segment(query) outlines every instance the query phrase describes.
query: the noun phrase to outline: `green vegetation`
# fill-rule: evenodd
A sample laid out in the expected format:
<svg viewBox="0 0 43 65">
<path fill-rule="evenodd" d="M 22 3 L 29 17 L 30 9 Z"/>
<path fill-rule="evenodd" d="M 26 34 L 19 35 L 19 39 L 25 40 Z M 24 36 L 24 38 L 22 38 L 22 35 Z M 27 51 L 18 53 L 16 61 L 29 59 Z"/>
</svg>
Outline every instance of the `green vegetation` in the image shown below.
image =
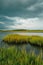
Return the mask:
<svg viewBox="0 0 43 65">
<path fill-rule="evenodd" d="M 37 33 L 43 32 L 43 30 L 28 30 L 22 29 L 18 29 L 16 30 L 0 30 L 0 32 L 39 32 Z"/>
<path fill-rule="evenodd" d="M 18 49 L 15 47 L 11 47 L 7 48 L 0 48 L 0 65 L 43 65 L 42 54 L 41 52 L 38 56 L 34 54 L 36 53 L 33 52 L 29 52 L 31 53 L 27 52 L 26 51 L 24 48 L 22 50 Z"/>
<path fill-rule="evenodd" d="M 4 37 L 3 42 L 4 42 L 10 45 L 17 44 L 28 44 L 28 43 L 32 45 L 37 46 L 43 47 L 43 37 L 39 36 L 29 36 L 23 35 L 11 34 L 12 35 L 8 35 Z"/>
</svg>

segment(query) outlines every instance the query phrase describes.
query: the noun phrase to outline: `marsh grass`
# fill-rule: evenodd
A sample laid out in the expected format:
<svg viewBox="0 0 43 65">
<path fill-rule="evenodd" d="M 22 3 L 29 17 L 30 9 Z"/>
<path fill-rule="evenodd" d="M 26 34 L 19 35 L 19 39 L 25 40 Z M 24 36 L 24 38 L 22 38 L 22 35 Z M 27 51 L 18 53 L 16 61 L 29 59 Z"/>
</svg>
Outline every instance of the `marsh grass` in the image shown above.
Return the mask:
<svg viewBox="0 0 43 65">
<path fill-rule="evenodd" d="M 18 29 L 16 30 L 0 30 L 0 32 L 36 32 L 34 33 L 39 32 L 37 33 L 43 32 L 43 30 L 28 30 L 22 29 Z"/>
<path fill-rule="evenodd" d="M 10 47 L 8 48 L 0 48 L 0 65 L 43 65 L 42 54 L 41 52 L 37 57 L 37 54 L 36 56 L 34 52 L 30 52 L 29 54 L 29 52 L 27 53 L 24 47 L 22 50 L 19 50 L 15 47 Z"/>
<path fill-rule="evenodd" d="M 8 35 L 3 38 L 3 42 L 4 42 L 10 45 L 19 44 L 17 45 L 24 44 L 28 44 L 28 43 L 35 46 L 43 47 L 43 37 L 39 36 L 31 36 L 21 35 L 15 34 L 12 34 Z"/>
</svg>

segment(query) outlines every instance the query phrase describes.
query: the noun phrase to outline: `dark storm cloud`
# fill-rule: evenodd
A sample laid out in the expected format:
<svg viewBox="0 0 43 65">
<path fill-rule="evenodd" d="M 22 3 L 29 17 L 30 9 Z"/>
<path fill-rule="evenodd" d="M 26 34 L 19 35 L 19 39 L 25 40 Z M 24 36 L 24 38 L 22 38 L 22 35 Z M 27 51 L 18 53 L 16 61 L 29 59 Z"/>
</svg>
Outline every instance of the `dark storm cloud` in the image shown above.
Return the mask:
<svg viewBox="0 0 43 65">
<path fill-rule="evenodd" d="M 8 19 L 2 16 L 0 16 L 0 29 L 7 29 L 6 25 L 7 26 L 13 25 L 13 20 Z"/>
<path fill-rule="evenodd" d="M 6 24 L 6 25 L 9 24 L 7 25 L 12 24 L 13 20 L 8 19 L 2 16 L 0 17 L 0 21 Z"/>
<path fill-rule="evenodd" d="M 42 0 L 0 0 L 0 15 L 4 15 L 5 16 L 6 15 L 6 16 L 11 16 L 12 17 L 12 16 L 21 16 L 21 17 L 35 17 L 38 16 L 39 13 L 41 13 L 43 11 L 43 8 L 42 5 L 40 5 L 40 3 L 42 3 L 43 2 Z M 28 10 L 27 8 L 30 8 L 31 6 L 33 6 L 33 8 L 37 8 L 32 11 L 32 10 Z M 24 15 L 26 15 L 24 16 Z M 39 5 L 38 4 L 39 4 Z M 35 6 L 35 7 L 34 7 Z"/>
<path fill-rule="evenodd" d="M 6 29 L 5 25 L 0 24 L 0 30 L 5 29 Z"/>
</svg>

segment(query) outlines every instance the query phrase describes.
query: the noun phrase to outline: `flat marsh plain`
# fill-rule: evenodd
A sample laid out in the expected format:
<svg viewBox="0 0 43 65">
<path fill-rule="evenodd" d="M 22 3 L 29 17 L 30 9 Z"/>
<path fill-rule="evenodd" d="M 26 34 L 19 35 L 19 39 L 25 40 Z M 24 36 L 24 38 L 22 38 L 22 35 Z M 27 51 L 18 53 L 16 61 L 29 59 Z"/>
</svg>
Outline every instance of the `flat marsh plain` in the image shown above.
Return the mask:
<svg viewBox="0 0 43 65">
<path fill-rule="evenodd" d="M 41 53 L 40 51 L 39 55 L 36 55 L 33 50 L 32 53 L 30 50 L 30 53 L 25 50 L 25 49 L 24 47 L 21 51 L 19 48 L 19 51 L 15 45 L 29 44 L 35 46 L 39 47 L 43 47 L 43 36 L 29 36 L 23 35 L 13 34 L 9 34 L 11 35 L 7 35 L 2 39 L 2 43 L 3 41 L 6 45 L 7 44 L 12 46 L 8 48 L 0 48 L 0 65 L 43 65 L 43 54 L 41 49 Z M 40 30 L 36 31 L 35 31 L 32 30 L 27 32 L 31 32 L 43 32 L 43 30 L 41 31 Z M 1 30 L 0 32 L 16 32 L 14 31 L 3 31 Z M 28 31 L 24 31 L 22 32 L 26 32 Z M 20 29 L 19 31 L 21 32 Z M 17 32 L 18 32 L 18 31 L 17 30 Z"/>
<path fill-rule="evenodd" d="M 42 32 L 43 34 L 43 30 L 27 30 L 23 29 L 20 29 L 16 30 L 0 30 L 0 32 L 36 32 L 34 33 L 38 32 L 38 33 Z"/>
</svg>

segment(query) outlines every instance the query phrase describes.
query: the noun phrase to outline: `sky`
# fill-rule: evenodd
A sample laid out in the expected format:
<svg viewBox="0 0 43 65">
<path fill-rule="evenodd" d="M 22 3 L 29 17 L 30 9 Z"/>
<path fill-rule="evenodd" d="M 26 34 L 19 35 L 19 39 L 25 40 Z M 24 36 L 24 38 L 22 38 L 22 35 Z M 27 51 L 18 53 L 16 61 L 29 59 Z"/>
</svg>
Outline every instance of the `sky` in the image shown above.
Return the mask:
<svg viewBox="0 0 43 65">
<path fill-rule="evenodd" d="M 34 30 L 43 30 L 43 0 L 0 0 L 0 30 L 10 30 L 21 29 Z"/>
</svg>

